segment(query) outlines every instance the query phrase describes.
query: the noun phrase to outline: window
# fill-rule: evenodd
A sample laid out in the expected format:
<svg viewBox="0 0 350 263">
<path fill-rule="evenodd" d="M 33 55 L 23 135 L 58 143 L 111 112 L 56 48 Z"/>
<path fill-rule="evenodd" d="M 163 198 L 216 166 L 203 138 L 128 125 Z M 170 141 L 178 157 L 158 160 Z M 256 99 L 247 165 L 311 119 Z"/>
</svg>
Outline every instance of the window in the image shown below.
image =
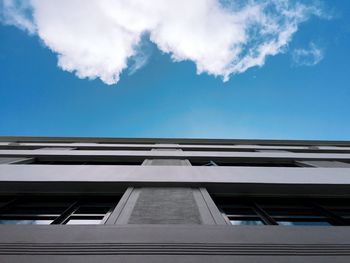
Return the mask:
<svg viewBox="0 0 350 263">
<path fill-rule="evenodd" d="M 54 224 L 104 224 L 120 199 L 120 196 L 100 197 L 63 197 L 43 196 L 41 197 L 17 197 L 12 198 L 8 197 L 1 197 L 0 202 L 0 224 Z"/>
<path fill-rule="evenodd" d="M 235 159 L 231 158 L 214 160 L 212 159 L 203 159 L 197 160 L 193 158 L 190 161 L 193 166 L 233 166 L 256 167 L 314 167 L 319 167 L 346 168 L 350 167 L 350 162 L 344 161 L 340 161 L 332 160 L 334 161 L 324 160 L 299 160 L 301 159 L 296 160 L 290 159 L 292 160 L 271 159 L 245 158 L 239 158 Z"/>
<path fill-rule="evenodd" d="M 102 159 L 94 158 L 94 160 L 81 158 L 75 158 L 71 156 L 71 157 L 67 158 L 61 157 L 46 157 L 32 158 L 30 162 L 26 162 L 26 164 L 37 165 L 141 165 L 143 161 L 143 159 L 126 159 L 118 158 L 120 159 L 112 158 L 104 158 Z"/>
<path fill-rule="evenodd" d="M 204 160 L 190 160 L 192 166 L 236 166 L 257 167 L 302 167 L 302 164 L 298 164 L 298 163 L 292 160 L 288 161 L 272 160 L 258 160 L 256 158 L 252 159 L 248 159 L 242 160 L 237 159 L 237 160 L 232 159 L 222 160 L 210 160 L 212 159 Z"/>
<path fill-rule="evenodd" d="M 329 199 L 279 198 L 280 197 L 270 198 L 259 197 L 253 198 L 247 198 L 223 196 L 213 196 L 214 201 L 225 218 L 229 222 L 233 225 L 270 225 L 293 226 L 323 226 L 350 225 L 350 199 L 338 198 Z"/>
<path fill-rule="evenodd" d="M 0 150 L 34 150 L 42 148 L 39 146 L 27 146 L 11 145 L 0 145 Z"/>
<path fill-rule="evenodd" d="M 332 213 L 339 216 L 345 220 L 349 222 L 350 222 L 350 200 L 348 199 L 318 199 L 317 201 L 318 205 L 322 207 Z"/>
<path fill-rule="evenodd" d="M 308 160 L 304 161 L 300 161 L 299 163 L 306 165 L 304 166 L 315 167 L 321 167 L 328 168 L 326 167 L 333 168 L 349 168 L 350 166 L 350 164 L 345 162 L 340 161 L 328 160 Z"/>
<path fill-rule="evenodd" d="M 200 165 L 203 166 L 218 166 L 215 162 L 210 160 L 209 162 L 202 164 Z"/>
<path fill-rule="evenodd" d="M 21 158 L 13 157 L 0 157 L 0 164 L 27 164 L 32 162 L 33 160 L 33 158 L 29 158 L 19 157 Z"/>
<path fill-rule="evenodd" d="M 185 151 L 195 151 L 216 152 L 256 152 L 256 150 L 255 149 L 243 148 L 235 148 L 221 147 L 223 148 L 217 147 L 211 147 L 199 146 L 197 147 L 183 147 L 182 150 Z"/>
</svg>

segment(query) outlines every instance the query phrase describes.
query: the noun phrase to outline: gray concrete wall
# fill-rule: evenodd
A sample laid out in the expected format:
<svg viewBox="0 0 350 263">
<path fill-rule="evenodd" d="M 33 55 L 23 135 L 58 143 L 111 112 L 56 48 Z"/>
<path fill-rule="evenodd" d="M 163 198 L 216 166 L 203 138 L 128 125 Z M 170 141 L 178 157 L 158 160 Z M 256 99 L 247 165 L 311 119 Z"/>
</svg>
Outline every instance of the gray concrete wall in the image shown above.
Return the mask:
<svg viewBox="0 0 350 263">
<path fill-rule="evenodd" d="M 150 187 L 146 188 L 141 188 L 138 198 L 127 224 L 202 224 L 198 207 L 191 188 L 177 188 L 163 187 L 161 188 Z"/>
<path fill-rule="evenodd" d="M 100 165 L 96 166 L 92 165 L 0 165 L 0 181 L 5 182 L 117 182 L 132 183 L 143 182 L 150 183 L 154 182 L 183 183 L 254 183 L 277 184 L 341 184 L 350 185 L 350 168 L 309 168 L 293 167 L 288 168 L 282 167 L 218 167 L 162 166 L 131 166 L 123 165 L 119 166 L 107 165 Z"/>
<path fill-rule="evenodd" d="M 28 263 L 47 262 L 183 262 L 301 262 L 315 262 L 349 262 L 350 257 L 350 231 L 348 227 L 291 227 L 269 226 L 257 227 L 205 226 L 160 225 L 88 226 L 56 226 L 0 226 L 0 256 L 1 262 L 24 262 Z"/>
<path fill-rule="evenodd" d="M 286 160 L 291 159 L 325 159 L 350 160 L 350 153 L 296 153 L 284 151 L 278 152 L 235 152 L 217 151 L 219 152 L 211 151 L 144 151 L 132 150 L 134 151 L 126 150 L 79 150 L 75 151 L 57 150 L 56 151 L 46 150 L 35 151 L 31 150 L 0 150 L 0 155 L 5 157 L 19 157 L 23 156 L 28 157 L 44 157 L 42 156 L 69 157 L 79 156 L 88 157 L 125 157 L 154 158 L 180 159 L 193 158 L 199 159 L 202 158 L 248 158 L 282 159 Z"/>
</svg>

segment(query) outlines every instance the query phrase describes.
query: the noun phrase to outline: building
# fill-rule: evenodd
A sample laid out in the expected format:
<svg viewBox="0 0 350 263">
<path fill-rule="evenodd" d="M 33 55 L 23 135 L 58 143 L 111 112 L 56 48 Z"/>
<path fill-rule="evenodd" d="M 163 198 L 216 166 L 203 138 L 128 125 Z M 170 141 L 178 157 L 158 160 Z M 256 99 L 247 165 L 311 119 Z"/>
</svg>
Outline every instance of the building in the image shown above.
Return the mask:
<svg viewBox="0 0 350 263">
<path fill-rule="evenodd" d="M 234 140 L 190 139 L 140 139 L 0 137 L 0 262 L 50 263 L 65 262 L 219 262 L 350 262 L 350 142 L 330 141 Z"/>
</svg>

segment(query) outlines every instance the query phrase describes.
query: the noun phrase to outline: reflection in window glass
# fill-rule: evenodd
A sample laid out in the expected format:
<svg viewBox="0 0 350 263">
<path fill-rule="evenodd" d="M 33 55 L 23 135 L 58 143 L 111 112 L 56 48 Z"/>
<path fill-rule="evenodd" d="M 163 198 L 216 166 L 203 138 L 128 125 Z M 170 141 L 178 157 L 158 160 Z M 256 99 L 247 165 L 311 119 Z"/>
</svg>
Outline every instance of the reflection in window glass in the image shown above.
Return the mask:
<svg viewBox="0 0 350 263">
<path fill-rule="evenodd" d="M 231 224 L 234 225 L 264 225 L 262 221 L 258 220 L 230 220 Z"/>
<path fill-rule="evenodd" d="M 93 224 L 100 224 L 101 220 L 91 219 L 71 219 L 65 224 L 70 225 L 77 225 L 82 224 L 80 225 Z"/>
<path fill-rule="evenodd" d="M 288 226 L 330 226 L 330 224 L 328 222 L 324 221 L 277 221 L 279 225 Z"/>
<path fill-rule="evenodd" d="M 270 225 L 293 226 L 350 226 L 350 198 L 322 198 L 318 199 L 310 198 L 261 197 L 244 197 L 224 195 L 213 196 L 214 201 L 225 218 L 229 220 L 232 225 Z"/>
<path fill-rule="evenodd" d="M 120 196 L 103 196 L 84 197 L 70 196 L 63 197 L 57 196 L 33 197 L 8 197 L 0 197 L 0 202 L 4 204 L 1 209 L 0 214 L 0 224 L 28 224 L 32 225 L 47 224 L 99 224 L 105 222 L 120 199 Z"/>
<path fill-rule="evenodd" d="M 0 224 L 21 224 L 38 225 L 49 225 L 54 220 L 25 220 L 21 219 L 23 220 L 0 220 Z"/>
</svg>

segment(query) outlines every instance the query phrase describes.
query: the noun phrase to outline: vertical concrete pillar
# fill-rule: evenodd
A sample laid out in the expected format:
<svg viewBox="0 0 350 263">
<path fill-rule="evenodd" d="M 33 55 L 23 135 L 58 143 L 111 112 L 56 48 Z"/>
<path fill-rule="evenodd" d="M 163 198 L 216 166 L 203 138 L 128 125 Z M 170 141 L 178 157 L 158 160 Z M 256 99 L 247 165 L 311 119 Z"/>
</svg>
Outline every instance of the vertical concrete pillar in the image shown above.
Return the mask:
<svg viewBox="0 0 350 263">
<path fill-rule="evenodd" d="M 128 222 L 130 224 L 201 224 L 201 218 L 198 207 L 193 194 L 193 190 L 190 188 L 175 188 L 168 187 L 164 188 L 141 188 L 136 202 Z"/>
<path fill-rule="evenodd" d="M 225 220 L 209 195 L 205 188 L 177 187 L 167 187 L 149 187 L 129 188 L 123 197 L 120 203 L 109 219 L 108 224 L 177 224 L 194 225 L 198 224 L 205 225 L 226 225 Z"/>
</svg>

